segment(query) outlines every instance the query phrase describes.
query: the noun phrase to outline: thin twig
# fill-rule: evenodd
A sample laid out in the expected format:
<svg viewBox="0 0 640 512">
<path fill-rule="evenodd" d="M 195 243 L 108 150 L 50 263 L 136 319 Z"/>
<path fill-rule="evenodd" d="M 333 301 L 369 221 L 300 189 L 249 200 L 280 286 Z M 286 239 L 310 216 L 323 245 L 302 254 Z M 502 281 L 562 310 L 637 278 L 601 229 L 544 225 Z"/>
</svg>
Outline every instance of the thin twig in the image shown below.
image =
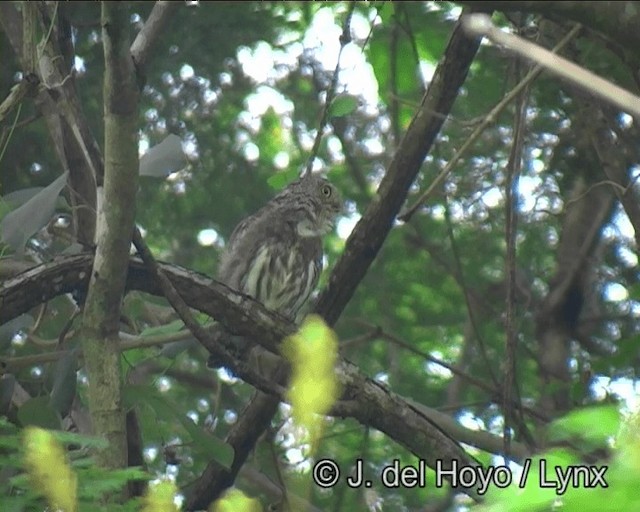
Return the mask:
<svg viewBox="0 0 640 512">
<path fill-rule="evenodd" d="M 420 350 L 415 348 L 414 344 L 406 342 L 395 335 L 384 330 L 380 328 L 380 337 L 401 347 L 408 351 L 444 368 L 468 382 L 472 385 L 488 393 L 491 401 L 497 402 L 500 398 L 500 392 L 495 388 L 481 380 L 474 377 L 454 366 L 449 364 L 442 360 Z M 514 406 L 520 408 L 531 416 L 546 423 L 551 420 L 541 411 L 523 405 L 519 403 L 513 403 Z M 372 328 L 377 327 L 363 322 L 362 324 Z"/>
<path fill-rule="evenodd" d="M 508 459 L 511 454 L 512 432 L 512 423 L 514 419 L 513 395 L 516 384 L 516 362 L 517 338 L 515 316 L 516 280 L 516 244 L 518 213 L 518 188 L 522 162 L 522 153 L 524 141 L 526 102 L 529 87 L 525 87 L 518 96 L 514 117 L 514 130 L 513 141 L 507 166 L 505 189 L 505 209 L 506 213 L 505 226 L 505 234 L 507 250 L 505 263 L 507 280 L 505 332 L 505 361 L 503 385 L 503 409 L 504 421 L 503 430 L 504 454 Z M 516 63 L 519 76 L 520 62 Z"/>
<path fill-rule="evenodd" d="M 26 74 L 19 83 L 15 84 L 11 89 L 10 93 L 0 105 L 0 123 L 2 123 L 10 111 L 15 107 L 20 104 L 25 97 L 32 94 L 36 91 L 39 81 L 36 75 L 32 74 Z"/>
<path fill-rule="evenodd" d="M 133 243 L 141 258 L 161 288 L 165 296 L 180 318 L 196 339 L 212 353 L 222 364 L 231 369 L 241 377 L 262 390 L 274 391 L 274 384 L 260 374 L 249 369 L 247 364 L 242 361 L 235 360 L 212 333 L 200 325 L 194 318 L 188 306 L 168 278 L 160 268 L 143 239 L 137 226 L 133 234 Z"/>
<path fill-rule="evenodd" d="M 398 97 L 397 75 L 398 73 L 398 51 L 399 29 L 398 11 L 402 6 L 401 2 L 396 4 L 392 4 L 395 12 L 394 21 L 391 31 L 389 64 L 389 86 L 390 90 L 389 113 L 391 120 L 391 124 L 393 136 L 393 143 L 396 148 L 400 140 L 399 104 Z"/>
<path fill-rule="evenodd" d="M 15 128 L 18 120 L 20 116 L 22 105 L 20 102 L 17 109 L 16 115 L 6 139 L 5 143 L 0 152 L 0 162 L 2 162 L 5 153 Z"/>
<path fill-rule="evenodd" d="M 476 320 L 469 293 L 469 289 L 466 284 L 456 240 L 453 231 L 453 226 L 451 220 L 449 201 L 445 200 L 445 221 L 453 258 L 455 265 L 454 269 L 457 276 L 458 281 L 461 286 L 470 321 L 478 349 L 492 381 L 497 388 L 498 381 L 493 369 L 490 358 L 489 358 L 484 340 Z"/>
<path fill-rule="evenodd" d="M 335 97 L 339 74 L 341 57 L 345 46 L 351 42 L 350 27 L 351 18 L 355 8 L 355 2 L 351 2 L 343 26 L 343 30 L 339 39 L 340 43 L 340 48 L 338 54 L 336 66 L 334 71 L 329 89 L 328 89 L 322 116 L 307 165 L 303 175 L 312 173 L 313 163 L 318 153 L 323 134 L 324 129 L 327 124 L 329 115 L 329 111 L 334 98 Z"/>
<path fill-rule="evenodd" d="M 519 83 L 492 109 L 478 126 L 447 163 L 443 170 L 436 177 L 424 193 L 418 198 L 414 204 L 397 218 L 407 223 L 415 213 L 452 171 L 455 166 L 466 152 L 476 141 L 488 126 L 495 122 L 499 113 L 528 85 L 540 75 L 544 68 L 540 65 L 537 65 L 527 74 L 523 80 Z M 563 48 L 581 29 L 581 25 L 576 25 L 556 46 L 553 50 L 554 53 Z"/>
<path fill-rule="evenodd" d="M 69 350 L 56 350 L 58 351 L 47 352 L 26 356 L 13 357 L 4 359 L 0 358 L 0 374 L 9 373 L 14 373 L 21 369 L 57 361 L 69 353 Z M 159 346 L 189 338 L 192 334 L 187 330 L 183 330 L 176 333 L 165 334 L 156 336 L 139 336 L 128 339 L 121 339 L 118 347 L 121 353 L 131 350 Z M 58 339 L 44 340 L 34 335 L 29 335 L 29 340 L 40 346 L 56 346 L 60 343 Z M 82 352 L 78 351 L 78 357 L 82 358 Z"/>
<path fill-rule="evenodd" d="M 463 20 L 464 27 L 472 34 L 485 36 L 495 43 L 504 47 L 509 51 L 526 58 L 541 66 L 560 77 L 565 79 L 586 91 L 618 107 L 622 110 L 640 119 L 640 98 L 628 91 L 572 62 L 518 36 L 502 31 L 493 24 L 489 16 L 482 14 L 472 14 Z"/>
</svg>

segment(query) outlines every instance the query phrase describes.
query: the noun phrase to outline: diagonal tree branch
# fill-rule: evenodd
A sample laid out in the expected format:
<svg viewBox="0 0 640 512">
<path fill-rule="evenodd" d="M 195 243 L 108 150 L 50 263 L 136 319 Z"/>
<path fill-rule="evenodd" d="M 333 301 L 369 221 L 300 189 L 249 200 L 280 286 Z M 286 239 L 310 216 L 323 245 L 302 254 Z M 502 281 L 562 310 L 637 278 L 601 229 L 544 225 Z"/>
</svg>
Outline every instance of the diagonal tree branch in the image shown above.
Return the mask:
<svg viewBox="0 0 640 512">
<path fill-rule="evenodd" d="M 488 15 L 478 14 L 466 18 L 465 26 L 472 34 L 485 36 L 493 42 L 502 46 L 510 52 L 515 53 L 537 64 L 541 65 L 547 70 L 565 81 L 581 88 L 588 93 L 605 101 L 636 117 L 640 117 L 640 97 L 608 80 L 561 56 L 553 53 L 519 36 L 505 32 L 493 25 Z"/>
<path fill-rule="evenodd" d="M 350 299 L 376 256 L 393 225 L 394 220 L 405 200 L 409 189 L 416 177 L 457 96 L 459 88 L 465 80 L 470 65 L 478 49 L 479 41 L 470 39 L 464 35 L 459 21 L 454 28 L 452 36 L 419 108 L 397 150 L 371 204 L 358 223 L 346 243 L 344 253 L 337 263 L 330 277 L 328 285 L 320 297 L 316 309 L 330 324 L 334 324 Z"/>
<path fill-rule="evenodd" d="M 143 27 L 137 35 L 130 49 L 132 57 L 136 65 L 138 72 L 145 67 L 154 47 L 156 46 L 156 42 L 160 37 L 169 20 L 174 8 L 180 5 L 180 3 L 161 0 L 156 2 L 152 10 Z"/>
<path fill-rule="evenodd" d="M 439 459 L 449 462 L 454 459 L 465 465 L 476 464 L 462 449 L 424 414 L 380 384 L 364 376 L 355 365 L 342 360 L 337 366 L 337 374 L 345 390 L 342 403 L 336 405 L 333 414 L 352 417 L 381 430 L 431 464 Z M 270 351 L 276 352 L 282 339 L 296 330 L 295 326 L 249 297 L 237 293 L 209 277 L 172 265 L 159 263 L 159 268 L 188 305 L 216 318 L 220 323 L 241 335 L 254 339 Z M 42 301 L 86 287 L 93 259 L 90 253 L 59 258 L 55 261 L 38 266 L 4 283 L 0 288 L 0 322 L 5 322 Z M 158 282 L 144 263 L 137 259 L 132 259 L 129 266 L 127 288 L 157 295 L 163 295 Z M 266 412 L 248 407 L 252 421 L 246 420 L 245 426 L 260 434 L 255 418 L 266 418 Z M 245 437 L 239 437 L 239 429 L 231 433 L 228 440 L 237 450 L 252 449 L 243 445 L 234 446 L 233 440 L 241 441 Z M 280 398 L 267 395 L 259 396 L 272 398 L 277 403 L 270 409 L 262 399 L 257 401 L 261 406 L 274 412 Z M 279 393 L 277 385 L 272 385 L 270 391 Z"/>
<path fill-rule="evenodd" d="M 381 246 L 432 143 L 453 103 L 478 47 L 478 42 L 466 38 L 457 24 L 451 40 L 422 104 L 397 152 L 374 200 L 347 242 L 346 251 L 332 274 L 329 285 L 318 305 L 318 310 L 332 324 L 338 318 Z M 364 422 L 370 422 L 393 437 L 400 435 L 398 441 L 432 463 L 437 459 L 450 461 L 454 458 L 465 464 L 474 464 L 461 448 L 425 417 L 387 390 L 358 374 L 355 368 L 341 365 L 340 372 L 351 400 L 349 413 Z M 294 328 L 282 321 L 269 322 L 271 315 L 256 303 L 250 310 L 251 299 L 236 295 L 233 303 L 221 301 L 222 294 L 215 299 L 216 291 L 229 294 L 229 289 L 209 279 L 202 288 L 195 288 L 192 275 L 183 271 L 170 273 L 165 269 L 171 279 L 190 277 L 188 285 L 175 281 L 174 285 L 190 306 L 199 308 L 215 317 L 225 325 L 232 325 L 236 332 L 260 341 L 274 351 L 279 341 Z M 231 472 L 220 471 L 211 465 L 196 484 L 195 491 L 187 498 L 188 508 L 207 503 L 217 495 L 211 492 L 214 482 L 220 491 L 233 482 L 249 451 L 277 409 L 279 398 L 267 395 L 258 395 L 245 411 L 227 439 L 237 452 Z M 129 273 L 129 287 L 151 286 L 140 279 L 146 271 L 133 265 Z M 9 303 L 0 292 L 0 322 Z M 67 273 L 77 281 L 84 271 L 67 267 Z M 29 281 L 43 293 L 42 284 L 46 281 L 41 275 L 38 281 Z M 408 419 L 409 429 L 398 434 L 395 430 Z M 21 292 L 27 288 L 24 279 L 21 284 Z M 420 424 L 420 434 L 413 429 Z M 159 292 L 152 284 L 153 293 Z M 62 284 L 57 283 L 60 294 Z"/>
<path fill-rule="evenodd" d="M 637 28 L 640 24 L 640 12 L 635 1 L 605 2 L 559 1 L 477 1 L 457 2 L 461 4 L 472 5 L 479 9 L 494 10 L 509 12 L 518 11 L 532 13 L 538 13 L 551 19 L 562 18 L 580 23 L 596 31 L 600 32 L 626 49 L 637 48 L 640 44 L 640 32 Z M 637 55 L 628 57 L 637 59 Z"/>
<path fill-rule="evenodd" d="M 405 199 L 409 187 L 415 178 L 427 153 L 455 99 L 478 47 L 478 42 L 467 39 L 456 24 L 451 40 L 422 104 L 398 150 L 381 185 L 376 197 L 347 242 L 346 250 L 330 278 L 329 287 L 322 296 L 317 309 L 331 324 L 335 322 L 353 294 L 381 246 L 392 226 L 393 221 Z M 236 450 L 236 457 L 231 473 L 227 474 L 227 481 L 232 482 L 254 441 L 269 422 L 277 408 L 278 398 L 259 394 L 259 399 L 251 404 L 230 435 L 229 440 Z M 437 439 L 432 454 L 421 453 L 431 461 L 435 455 L 450 461 L 451 453 L 457 453 L 465 463 L 472 463 L 460 449 L 438 429 L 414 411 L 409 414 L 419 423 L 423 421 L 425 431 Z M 254 316 L 245 313 L 226 319 L 241 333 L 244 324 L 247 335 L 270 341 L 273 349 L 287 332 L 282 326 L 268 331 L 257 328 L 260 324 Z M 368 399 L 379 400 L 390 393 L 374 384 L 358 388 L 353 382 L 350 387 L 357 391 L 356 396 L 361 396 L 364 391 Z M 371 404 L 365 403 L 363 408 L 354 410 L 362 420 L 373 420 Z M 80 274 L 88 275 L 86 267 L 82 270 L 68 268 L 69 275 L 81 281 Z M 404 421 L 395 404 L 388 408 L 391 413 L 396 412 L 395 419 L 396 424 Z M 10 305 L 0 295 L 0 318 L 5 314 L 5 305 Z M 410 438 L 400 442 L 409 448 L 414 444 Z M 191 296 L 193 290 L 186 288 L 180 292 Z M 392 428 L 392 424 L 379 425 L 385 431 Z M 443 452 L 441 442 L 450 447 L 448 452 Z M 130 283 L 136 279 L 136 275 L 130 271 Z M 352 373 L 345 370 L 345 378 L 352 378 Z M 412 447 L 423 451 L 426 445 Z M 56 281 L 55 285 L 59 290 L 62 284 Z M 207 481 L 207 475 L 203 475 L 202 481 Z"/>
<path fill-rule="evenodd" d="M 411 183 L 415 180 L 425 158 L 455 100 L 479 46 L 479 40 L 473 40 L 465 36 L 459 21 L 454 28 L 450 41 L 438 66 L 420 107 L 400 144 L 375 197 L 347 241 L 344 252 L 330 276 L 328 286 L 321 295 L 315 309 L 330 325 L 334 325 L 369 268 L 390 230 L 394 220 L 404 202 Z M 246 445 L 254 443 L 257 438 L 254 422 L 244 436 L 238 436 L 238 442 L 229 441 L 236 450 L 236 457 L 230 474 L 215 463 L 210 464 L 187 495 L 187 509 L 206 507 L 224 487 L 213 485 L 222 481 L 226 484 L 234 481 L 234 473 L 242 464 L 241 457 L 246 454 Z M 261 428 L 266 428 L 277 408 L 277 398 L 260 395 L 245 410 L 243 414 L 260 416 L 265 420 Z M 230 437 L 247 426 L 239 423 L 232 430 Z M 259 408 L 270 411 L 271 415 L 260 415 Z"/>
</svg>

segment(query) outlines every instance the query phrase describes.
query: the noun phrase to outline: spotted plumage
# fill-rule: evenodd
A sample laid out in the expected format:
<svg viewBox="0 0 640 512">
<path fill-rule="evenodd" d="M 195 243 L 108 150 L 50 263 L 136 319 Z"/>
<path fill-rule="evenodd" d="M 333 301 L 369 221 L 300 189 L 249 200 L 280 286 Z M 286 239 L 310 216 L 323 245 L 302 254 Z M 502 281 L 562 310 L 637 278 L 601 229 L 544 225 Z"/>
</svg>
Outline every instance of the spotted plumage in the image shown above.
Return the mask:
<svg viewBox="0 0 640 512">
<path fill-rule="evenodd" d="M 222 254 L 218 270 L 218 279 L 227 285 L 260 301 L 268 308 L 278 312 L 292 320 L 296 320 L 303 306 L 317 284 L 322 268 L 322 237 L 330 232 L 342 205 L 340 194 L 328 180 L 314 175 L 308 175 L 289 185 L 258 211 L 240 222 L 233 232 Z"/>
</svg>

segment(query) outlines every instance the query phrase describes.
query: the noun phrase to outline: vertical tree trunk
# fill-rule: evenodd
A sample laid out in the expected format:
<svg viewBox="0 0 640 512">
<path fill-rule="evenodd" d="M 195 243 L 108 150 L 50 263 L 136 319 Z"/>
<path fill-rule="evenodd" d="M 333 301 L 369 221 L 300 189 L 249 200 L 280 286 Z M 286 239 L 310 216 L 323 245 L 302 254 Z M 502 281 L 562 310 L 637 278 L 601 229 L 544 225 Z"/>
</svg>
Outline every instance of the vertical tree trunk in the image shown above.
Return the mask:
<svg viewBox="0 0 640 512">
<path fill-rule="evenodd" d="M 102 27 L 105 63 L 104 91 L 105 147 L 104 198 L 98 213 L 97 248 L 83 319 L 83 347 L 86 369 L 89 379 L 89 406 L 95 433 L 109 441 L 109 447 L 99 454 L 99 463 L 105 467 L 126 467 L 127 461 L 125 418 L 121 394 L 122 389 L 118 334 L 121 302 L 127 273 L 130 244 L 134 223 L 138 170 L 137 112 L 139 94 L 135 78 L 135 70 L 129 50 L 129 26 L 128 9 L 125 3 L 106 2 L 102 4 Z"/>
</svg>

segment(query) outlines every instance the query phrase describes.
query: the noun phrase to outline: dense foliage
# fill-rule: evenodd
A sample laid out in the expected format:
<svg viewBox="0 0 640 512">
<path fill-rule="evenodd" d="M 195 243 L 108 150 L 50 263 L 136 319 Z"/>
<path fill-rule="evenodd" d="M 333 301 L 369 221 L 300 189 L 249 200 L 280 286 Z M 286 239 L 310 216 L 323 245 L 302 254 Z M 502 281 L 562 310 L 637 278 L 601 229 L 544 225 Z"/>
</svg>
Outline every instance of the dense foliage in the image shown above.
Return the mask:
<svg viewBox="0 0 640 512">
<path fill-rule="evenodd" d="M 342 355 L 365 374 L 423 410 L 485 466 L 504 464 L 502 436 L 511 435 L 514 475 L 526 459 L 554 449 L 550 459 L 560 464 L 613 464 L 610 496 L 598 488 L 593 495 L 567 495 L 566 506 L 584 509 L 591 499 L 602 510 L 632 510 L 638 499 L 624 490 L 638 477 L 637 436 L 625 432 L 614 447 L 619 425 L 618 410 L 627 415 L 637 406 L 639 303 L 635 181 L 640 171 L 638 120 L 580 88 L 544 72 L 487 121 L 488 114 L 531 71 L 531 64 L 494 45 L 483 43 L 407 198 L 401 214 L 335 327 Z M 238 221 L 261 206 L 307 165 L 328 98 L 334 97 L 313 168 L 328 175 L 345 197 L 345 212 L 325 244 L 323 287 L 355 224 L 378 199 L 377 189 L 426 91 L 465 3 L 417 2 L 382 3 L 217 2 L 175 7 L 140 80 L 139 146 L 144 153 L 173 133 L 180 137 L 188 164 L 167 177 L 141 176 L 135 218 L 155 258 L 214 276 L 219 252 Z M 145 466 L 151 477 L 169 475 L 185 493 L 211 460 L 225 461 L 223 442 L 255 390 L 228 372 L 206 368 L 207 353 L 177 319 L 166 300 L 134 290 L 124 297 L 120 338 L 132 348 L 122 352 L 124 403 L 137 414 Z M 430 469 L 425 487 L 353 489 L 342 482 L 327 490 L 310 483 L 314 460 L 333 458 L 347 475 L 357 459 L 364 459 L 364 475 L 372 479 L 395 460 L 418 467 L 418 459 L 397 440 L 351 418 L 330 418 L 314 456 L 296 435 L 289 406 L 283 404 L 233 484 L 266 504 L 281 501 L 281 487 L 320 510 L 455 510 L 474 505 L 470 497 L 436 486 Z M 80 333 L 75 296 L 62 295 L 0 326 L 0 412 L 10 423 L 0 425 L 10 436 L 28 425 L 89 433 L 85 403 L 88 378 L 77 351 Z M 528 2 L 521 12 L 498 3 L 493 22 L 551 50 L 579 21 L 586 25 L 561 49 L 561 55 L 638 94 L 638 50 L 611 34 L 610 21 L 590 21 L 553 2 Z M 65 172 L 40 104 L 29 96 L 0 120 L 0 217 L 17 207 Z M 95 139 L 104 140 L 103 63 L 99 2 L 38 7 L 69 28 L 75 89 Z M 10 261 L 36 265 L 72 249 L 72 191 L 66 189 L 57 203 L 56 216 L 21 247 L 2 245 L 1 280 L 15 277 Z M 0 36 L 0 92 L 4 98 L 26 74 L 4 23 Z M 42 510 L 35 497 L 23 498 L 9 471 L 0 475 L 1 501 L 15 499 L 14 510 Z M 546 510 L 557 496 L 531 493 L 507 498 L 522 500 L 520 510 Z M 134 35 L 141 29 L 154 4 L 132 1 L 130 23 Z M 8 443 L 0 454 L 10 467 L 20 467 L 17 443 Z M 455 156 L 457 163 L 425 201 L 421 195 Z M 38 27 L 38 41 L 47 34 L 47 25 Z M 26 8 L 18 1 L 11 6 L 22 14 Z M 340 39 L 345 25 L 352 40 Z M 613 452 L 623 444 L 636 450 Z M 472 137 L 464 154 L 455 154 Z M 563 423 L 551 423 L 574 411 Z"/>
</svg>

